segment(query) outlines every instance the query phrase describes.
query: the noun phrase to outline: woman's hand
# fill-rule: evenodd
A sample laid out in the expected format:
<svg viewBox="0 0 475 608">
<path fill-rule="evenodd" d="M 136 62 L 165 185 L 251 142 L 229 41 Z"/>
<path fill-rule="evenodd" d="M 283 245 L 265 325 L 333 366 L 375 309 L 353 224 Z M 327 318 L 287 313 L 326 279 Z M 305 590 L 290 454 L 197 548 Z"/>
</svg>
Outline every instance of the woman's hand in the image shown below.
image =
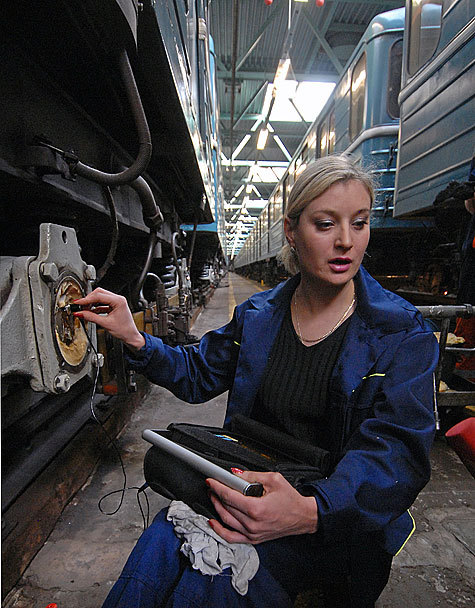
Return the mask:
<svg viewBox="0 0 475 608">
<path fill-rule="evenodd" d="M 126 345 L 135 350 L 138 350 L 144 346 L 145 340 L 136 327 L 125 297 L 119 295 L 100 288 L 97 288 L 85 297 L 77 300 L 73 303 L 83 307 L 86 309 L 74 313 L 75 316 L 89 322 L 93 322 L 107 330 L 111 335 L 123 341 Z"/>
<path fill-rule="evenodd" d="M 260 482 L 264 487 L 264 495 L 258 498 L 245 496 L 213 479 L 207 479 L 207 483 L 211 491 L 210 497 L 215 508 L 222 521 L 233 530 L 228 529 L 215 519 L 210 520 L 211 527 L 225 540 L 232 543 L 245 543 L 256 544 L 285 536 L 317 532 L 318 513 L 316 500 L 312 497 L 304 497 L 288 483 L 280 473 L 263 473 L 246 471 L 239 475 L 249 482 Z"/>
</svg>

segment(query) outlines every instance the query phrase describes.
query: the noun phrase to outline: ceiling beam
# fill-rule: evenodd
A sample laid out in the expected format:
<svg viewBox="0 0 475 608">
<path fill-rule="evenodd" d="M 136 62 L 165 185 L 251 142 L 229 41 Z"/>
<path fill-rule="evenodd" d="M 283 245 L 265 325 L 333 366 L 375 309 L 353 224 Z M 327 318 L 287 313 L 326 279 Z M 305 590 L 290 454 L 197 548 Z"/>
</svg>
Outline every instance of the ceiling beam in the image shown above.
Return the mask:
<svg viewBox="0 0 475 608">
<path fill-rule="evenodd" d="M 238 59 L 236 70 L 239 70 L 260 41 L 266 30 L 269 26 L 276 18 L 282 11 L 284 5 L 282 5 L 277 7 L 266 20 L 259 30 L 255 39 L 243 56 Z"/>
<path fill-rule="evenodd" d="M 404 4 L 403 0 L 383 0 L 385 1 L 379 0 L 337 0 L 337 4 L 339 3 L 344 4 L 342 3 L 360 4 L 371 5 L 375 5 L 379 7 L 383 4 L 388 6 L 390 8 L 401 8 Z"/>
<path fill-rule="evenodd" d="M 238 118 L 236 120 L 233 125 L 234 130 L 237 125 L 241 119 L 243 119 L 247 111 L 253 103 L 259 96 L 261 93 L 265 91 L 268 84 L 268 80 L 262 83 L 262 84 L 255 93 L 242 111 Z"/>
<path fill-rule="evenodd" d="M 323 82 L 337 82 L 340 74 L 334 73 L 324 73 L 322 72 L 311 74 L 304 72 L 293 72 L 294 79 L 300 82 L 300 81 Z M 246 71 L 236 72 L 236 81 L 251 80 L 268 81 L 272 82 L 275 76 L 275 70 L 273 71 Z M 231 72 L 227 70 L 222 70 L 218 69 L 217 76 L 219 80 L 229 80 L 231 77 Z"/>
<path fill-rule="evenodd" d="M 336 69 L 339 75 L 341 74 L 344 66 L 341 63 L 333 50 L 326 40 L 324 34 L 328 28 L 323 27 L 323 32 L 322 34 L 316 29 L 308 12 L 305 8 L 303 14 L 310 28 L 327 55 L 332 62 Z M 330 14 L 330 21 L 336 9 L 336 3 L 333 3 L 330 7 L 329 16 Z M 326 22 L 329 24 L 328 17 Z"/>
<path fill-rule="evenodd" d="M 334 15 L 337 7 L 337 3 L 335 2 L 331 4 L 322 27 L 319 28 L 321 32 L 321 36 L 324 37 L 328 30 L 332 21 Z M 311 58 L 307 64 L 307 72 L 310 72 L 311 67 L 316 56 L 317 56 L 321 46 L 320 40 L 317 38 L 314 45 L 312 52 Z M 307 19 L 308 21 L 308 14 L 304 13 Z"/>
</svg>

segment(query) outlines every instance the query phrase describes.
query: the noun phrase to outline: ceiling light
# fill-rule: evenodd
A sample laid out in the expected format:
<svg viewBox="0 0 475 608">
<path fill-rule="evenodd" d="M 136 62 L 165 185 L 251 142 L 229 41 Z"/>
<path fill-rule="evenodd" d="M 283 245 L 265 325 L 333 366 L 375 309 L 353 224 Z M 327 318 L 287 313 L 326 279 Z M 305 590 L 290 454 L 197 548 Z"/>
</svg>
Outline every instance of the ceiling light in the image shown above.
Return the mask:
<svg viewBox="0 0 475 608">
<path fill-rule="evenodd" d="M 278 89 L 286 79 L 290 66 L 291 62 L 289 56 L 285 59 L 280 59 L 277 70 L 275 76 L 273 86 L 273 91 L 272 93 L 274 97 Z"/>
<path fill-rule="evenodd" d="M 265 147 L 267 139 L 269 132 L 267 128 L 263 128 L 260 132 L 257 140 L 257 144 L 256 146 L 258 150 L 263 150 Z"/>
</svg>

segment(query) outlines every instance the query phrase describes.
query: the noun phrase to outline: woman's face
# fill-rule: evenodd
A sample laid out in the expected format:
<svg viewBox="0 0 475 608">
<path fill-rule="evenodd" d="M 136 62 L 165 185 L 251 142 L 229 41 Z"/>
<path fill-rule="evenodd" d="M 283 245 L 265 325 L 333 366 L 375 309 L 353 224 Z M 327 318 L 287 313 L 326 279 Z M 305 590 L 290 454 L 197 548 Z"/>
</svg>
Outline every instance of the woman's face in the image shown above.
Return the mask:
<svg viewBox="0 0 475 608">
<path fill-rule="evenodd" d="M 290 219 L 285 218 L 284 227 L 287 239 L 290 245 L 296 248 L 301 272 L 304 279 L 317 279 L 329 285 L 340 286 L 349 282 L 356 274 L 362 261 L 370 236 L 369 222 L 371 207 L 371 199 L 368 191 L 362 183 L 355 179 L 343 182 L 337 182 L 310 203 L 301 214 L 297 225 L 292 229 Z"/>
</svg>

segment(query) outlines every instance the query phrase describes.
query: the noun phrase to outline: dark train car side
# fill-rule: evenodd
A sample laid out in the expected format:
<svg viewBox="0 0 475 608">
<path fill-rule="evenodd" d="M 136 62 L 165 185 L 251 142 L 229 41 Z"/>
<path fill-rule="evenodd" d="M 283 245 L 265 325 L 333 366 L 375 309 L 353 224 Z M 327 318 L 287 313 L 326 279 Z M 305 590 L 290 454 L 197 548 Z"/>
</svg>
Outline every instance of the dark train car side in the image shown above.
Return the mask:
<svg viewBox="0 0 475 608">
<path fill-rule="evenodd" d="M 431 290 L 440 292 L 456 290 L 459 262 L 460 245 L 470 217 L 464 207 L 464 200 L 474 192 L 467 182 L 475 147 L 474 131 L 475 127 L 474 61 L 475 43 L 475 3 L 471 0 L 437 1 L 408 2 L 400 99 L 401 117 L 394 214 L 398 218 L 432 218 L 439 236 L 439 246 L 430 251 L 431 259 L 419 260 L 420 264 L 425 266 Z"/>
<path fill-rule="evenodd" d="M 67 305 L 98 286 L 123 294 L 129 301 L 138 326 L 172 343 L 188 343 L 194 290 L 202 287 L 192 278 L 202 272 L 198 265 L 224 263 L 216 219 L 222 215 L 219 187 L 219 155 L 215 156 L 219 135 L 212 125 L 216 104 L 207 28 L 208 0 L 194 0 L 190 2 L 119 0 L 32 3 L 21 0 L 2 4 L 0 11 L 0 69 L 2 88 L 0 99 L 0 177 L 2 232 L 0 275 L 1 305 L 3 477 L 1 511 L 5 514 L 15 501 L 70 442 L 89 419 L 92 383 L 100 366 L 98 390 L 109 403 L 102 415 L 113 413 L 115 400 L 127 399 L 137 386 L 125 367 L 121 345 L 93 327 L 81 326 Z M 191 245 L 194 227 L 211 226 L 210 239 Z M 6 548 L 16 524 L 7 519 Z M 189 236 L 181 227 L 186 224 L 192 225 Z"/>
</svg>

